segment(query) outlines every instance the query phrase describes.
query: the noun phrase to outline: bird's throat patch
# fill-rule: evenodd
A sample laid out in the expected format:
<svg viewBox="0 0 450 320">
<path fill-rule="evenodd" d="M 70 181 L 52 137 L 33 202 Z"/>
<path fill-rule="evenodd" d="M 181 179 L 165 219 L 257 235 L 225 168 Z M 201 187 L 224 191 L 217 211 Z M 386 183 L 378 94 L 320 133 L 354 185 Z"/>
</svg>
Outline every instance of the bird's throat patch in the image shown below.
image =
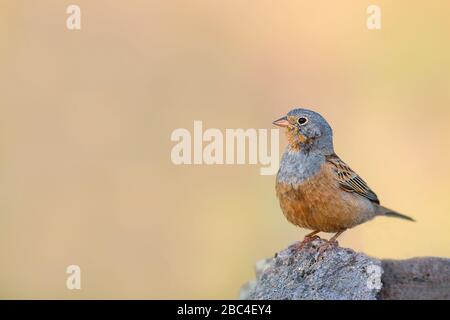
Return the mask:
<svg viewBox="0 0 450 320">
<path fill-rule="evenodd" d="M 302 143 L 304 143 L 307 139 L 304 135 L 300 134 L 298 136 L 298 140 Z"/>
<path fill-rule="evenodd" d="M 297 131 L 287 131 L 286 133 L 289 145 L 290 145 L 292 150 L 297 150 L 298 152 L 301 148 L 301 145 L 303 145 L 307 143 L 307 137 Z"/>
</svg>

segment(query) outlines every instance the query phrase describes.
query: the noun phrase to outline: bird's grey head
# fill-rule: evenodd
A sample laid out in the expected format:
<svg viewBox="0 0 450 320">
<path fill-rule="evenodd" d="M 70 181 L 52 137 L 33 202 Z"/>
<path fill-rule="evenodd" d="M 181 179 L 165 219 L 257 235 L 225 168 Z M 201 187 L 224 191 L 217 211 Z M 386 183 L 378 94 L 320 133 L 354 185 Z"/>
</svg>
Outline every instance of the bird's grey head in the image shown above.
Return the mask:
<svg viewBox="0 0 450 320">
<path fill-rule="evenodd" d="M 292 110 L 285 116 L 273 122 L 275 125 L 286 128 L 286 134 L 289 143 L 288 148 L 292 151 L 299 151 L 310 152 L 312 151 L 319 152 L 325 155 L 334 153 L 333 146 L 332 129 L 325 119 L 318 113 L 311 110 L 301 108 L 297 108 Z"/>
</svg>

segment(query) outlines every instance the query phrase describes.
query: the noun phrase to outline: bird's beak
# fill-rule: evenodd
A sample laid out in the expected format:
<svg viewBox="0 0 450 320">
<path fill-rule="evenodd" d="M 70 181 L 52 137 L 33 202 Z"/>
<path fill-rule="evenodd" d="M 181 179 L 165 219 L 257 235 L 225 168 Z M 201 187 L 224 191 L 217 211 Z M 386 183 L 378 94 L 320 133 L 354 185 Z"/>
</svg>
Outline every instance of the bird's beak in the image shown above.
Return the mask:
<svg viewBox="0 0 450 320">
<path fill-rule="evenodd" d="M 281 127 L 287 127 L 289 124 L 289 120 L 288 122 L 287 116 L 285 116 L 283 117 L 278 119 L 273 122 L 274 125 Z"/>
</svg>

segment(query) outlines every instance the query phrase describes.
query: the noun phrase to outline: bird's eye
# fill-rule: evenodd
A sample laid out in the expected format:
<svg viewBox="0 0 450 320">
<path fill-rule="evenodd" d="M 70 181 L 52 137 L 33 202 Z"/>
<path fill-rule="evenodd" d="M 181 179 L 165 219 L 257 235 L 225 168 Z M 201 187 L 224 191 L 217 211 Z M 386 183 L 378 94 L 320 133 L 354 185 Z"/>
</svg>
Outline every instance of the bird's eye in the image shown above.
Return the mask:
<svg viewBox="0 0 450 320">
<path fill-rule="evenodd" d="M 307 123 L 308 121 L 309 120 L 305 117 L 299 117 L 297 121 L 299 125 L 303 125 Z"/>
</svg>

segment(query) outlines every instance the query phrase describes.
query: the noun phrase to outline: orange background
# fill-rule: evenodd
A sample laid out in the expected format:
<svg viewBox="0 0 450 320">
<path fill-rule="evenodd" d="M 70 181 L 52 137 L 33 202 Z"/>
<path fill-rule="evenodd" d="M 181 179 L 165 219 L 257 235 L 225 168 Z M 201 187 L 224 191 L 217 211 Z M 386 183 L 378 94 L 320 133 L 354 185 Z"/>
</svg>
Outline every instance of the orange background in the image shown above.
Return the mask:
<svg viewBox="0 0 450 320">
<path fill-rule="evenodd" d="M 289 224 L 282 215 L 274 192 L 274 176 L 259 176 L 259 165 L 223 166 L 174 166 L 170 160 L 172 130 L 182 127 L 192 130 L 193 120 L 202 120 L 205 128 L 272 128 L 271 122 L 295 106 L 309 107 L 323 114 L 334 128 L 336 153 L 366 180 L 386 206 L 417 218 L 417 224 L 383 217 L 344 233 L 340 244 L 377 257 L 450 256 L 450 25 L 448 1 L 376 1 L 382 11 L 382 30 L 376 31 L 366 29 L 368 1 L 122 1 L 0 0 L 0 298 L 236 298 L 241 284 L 254 277 L 253 264 L 303 237 L 306 232 Z M 65 269 L 70 263 L 82 267 L 82 290 L 67 290 Z M 66 30 L 66 8 L 70 3 L 81 6 L 82 30 Z"/>
</svg>

